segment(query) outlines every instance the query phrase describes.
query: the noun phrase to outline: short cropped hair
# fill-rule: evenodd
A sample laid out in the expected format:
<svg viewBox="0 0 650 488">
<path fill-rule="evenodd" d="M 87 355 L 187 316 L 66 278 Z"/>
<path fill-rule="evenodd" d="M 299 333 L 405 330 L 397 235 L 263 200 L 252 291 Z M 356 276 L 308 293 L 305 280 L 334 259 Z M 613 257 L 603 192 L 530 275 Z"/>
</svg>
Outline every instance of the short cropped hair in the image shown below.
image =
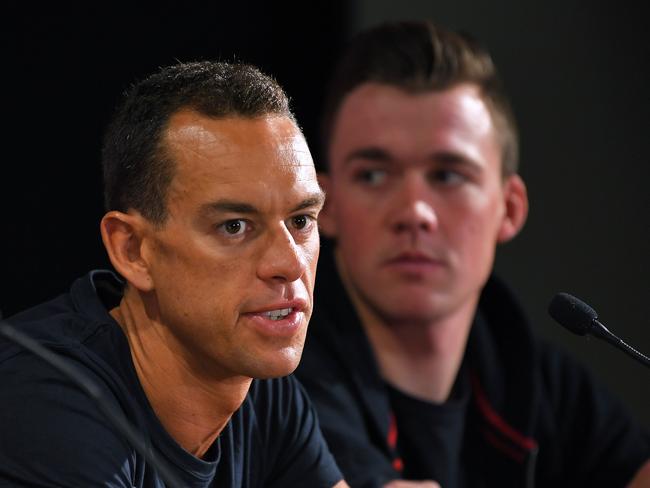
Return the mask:
<svg viewBox="0 0 650 488">
<path fill-rule="evenodd" d="M 270 115 L 286 116 L 295 122 L 286 94 L 274 79 L 249 64 L 203 61 L 197 62 L 181 63 L 163 68 L 131 87 L 126 93 L 105 134 L 102 153 L 102 161 L 104 181 L 104 197 L 106 210 L 116 210 L 125 212 L 133 208 L 154 224 L 163 224 L 167 216 L 166 196 L 175 172 L 175 164 L 165 147 L 163 137 L 171 116 L 185 108 L 213 118 L 241 117 L 254 118 Z"/>
<path fill-rule="evenodd" d="M 390 85 L 414 94 L 432 91 L 441 91 L 462 83 L 476 84 L 492 116 L 502 150 L 502 174 L 506 176 L 517 172 L 518 162 L 518 132 L 515 118 L 501 81 L 490 55 L 477 41 L 467 34 L 446 29 L 429 21 L 403 21 L 384 23 L 362 32 L 350 41 L 334 71 L 328 87 L 322 117 L 321 142 L 325 164 L 329 164 L 328 145 L 338 113 L 347 95 L 360 85 L 370 82 Z"/>
</svg>

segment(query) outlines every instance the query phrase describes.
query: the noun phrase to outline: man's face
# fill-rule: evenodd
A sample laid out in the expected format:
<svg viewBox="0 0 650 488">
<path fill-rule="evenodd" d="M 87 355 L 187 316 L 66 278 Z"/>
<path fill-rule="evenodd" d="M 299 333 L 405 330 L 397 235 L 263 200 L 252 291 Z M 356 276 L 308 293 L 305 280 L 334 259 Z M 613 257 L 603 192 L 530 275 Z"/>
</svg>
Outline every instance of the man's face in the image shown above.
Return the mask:
<svg viewBox="0 0 650 488">
<path fill-rule="evenodd" d="M 367 83 L 358 87 L 345 98 L 335 121 L 329 148 L 330 173 L 321 180 L 327 192 L 327 204 L 322 216 L 322 231 L 337 239 L 337 261 L 345 283 L 357 303 L 389 322 L 429 322 L 447 317 L 462 309 L 473 310 L 481 290 L 492 268 L 496 243 L 512 237 L 519 227 L 511 221 L 512 183 L 525 194 L 523 184 L 517 176 L 503 179 L 501 171 L 501 150 L 490 113 L 474 85 L 462 84 L 443 91 L 412 94 L 387 85 Z"/>
<path fill-rule="evenodd" d="M 299 362 L 312 309 L 312 297 L 319 246 L 316 218 L 322 206 L 323 194 L 318 184 L 311 156 L 303 136 L 292 121 L 285 117 L 211 119 L 187 110 L 172 117 L 164 139 L 165 146 L 177 167 L 167 195 L 168 218 L 160 229 L 151 227 L 144 251 L 153 283 L 157 317 L 175 339 L 171 341 L 188 363 L 209 375 L 264 377 L 285 375 L 293 371 Z"/>
</svg>

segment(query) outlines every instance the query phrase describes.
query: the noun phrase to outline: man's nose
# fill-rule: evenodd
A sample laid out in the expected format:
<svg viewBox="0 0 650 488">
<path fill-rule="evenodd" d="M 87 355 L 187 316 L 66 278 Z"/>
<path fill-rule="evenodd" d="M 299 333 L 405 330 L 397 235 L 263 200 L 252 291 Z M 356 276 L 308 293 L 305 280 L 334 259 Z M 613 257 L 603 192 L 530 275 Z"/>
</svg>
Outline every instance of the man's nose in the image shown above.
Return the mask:
<svg viewBox="0 0 650 488">
<path fill-rule="evenodd" d="M 404 178 L 397 193 L 394 203 L 394 207 L 390 223 L 392 229 L 396 232 L 432 232 L 436 230 L 438 226 L 438 218 L 434 207 L 431 188 L 424 177 L 417 175 L 411 175 Z"/>
<path fill-rule="evenodd" d="M 293 237 L 287 228 L 283 226 L 282 228 L 271 232 L 266 248 L 261 258 L 258 268 L 258 273 L 261 279 L 290 283 L 297 280 L 304 274 L 307 265 L 305 255 L 302 248 L 297 245 Z"/>
</svg>

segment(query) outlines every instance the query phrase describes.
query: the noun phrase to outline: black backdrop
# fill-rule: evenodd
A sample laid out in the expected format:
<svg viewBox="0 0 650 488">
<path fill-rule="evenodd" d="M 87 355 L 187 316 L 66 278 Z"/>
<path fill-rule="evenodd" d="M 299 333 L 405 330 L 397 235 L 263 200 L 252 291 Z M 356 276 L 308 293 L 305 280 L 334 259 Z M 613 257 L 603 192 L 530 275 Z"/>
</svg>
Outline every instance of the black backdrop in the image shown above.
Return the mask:
<svg viewBox="0 0 650 488">
<path fill-rule="evenodd" d="M 185 4 L 159 1 L 154 9 L 117 3 L 80 8 L 33 6 L 17 2 L 5 8 L 3 162 L 0 166 L 1 224 L 0 309 L 6 316 L 66 290 L 70 282 L 91 268 L 109 266 L 98 233 L 102 204 L 99 158 L 101 134 L 119 94 L 132 82 L 163 64 L 207 58 L 250 61 L 275 76 L 291 95 L 297 116 L 313 148 L 324 83 L 342 41 L 359 28 L 390 18 L 428 17 L 471 32 L 487 44 L 501 70 L 521 125 L 522 173 L 529 186 L 532 213 L 522 235 L 498 251 L 497 268 L 519 292 L 539 331 L 578 356 L 650 427 L 650 373 L 609 346 L 572 337 L 548 318 L 545 308 L 554 291 L 570 291 L 590 302 L 612 329 L 647 353 L 650 349 L 650 321 L 647 314 L 650 236 L 650 167 L 646 151 L 650 98 L 647 94 L 650 50 L 641 7 L 586 0 L 548 0 L 544 2 L 450 0 L 442 1 L 339 0 L 288 6 L 280 2 L 244 1 Z"/>
<path fill-rule="evenodd" d="M 84 11 L 54 7 L 47 11 L 16 3 L 8 17 L 8 60 L 3 71 L 10 87 L 5 93 L 4 161 L 0 169 L 3 214 L 0 310 L 8 315 L 66 290 L 71 280 L 86 272 L 89 268 L 109 265 L 98 232 L 102 209 L 100 151 L 102 132 L 120 95 L 135 80 L 166 64 L 203 59 L 239 60 L 252 63 L 275 76 L 291 96 L 293 108 L 307 136 L 312 140 L 324 83 L 340 39 L 347 30 L 347 16 L 342 1 L 325 2 L 319 9 L 312 6 L 292 10 L 292 18 L 271 2 L 214 2 L 201 7 L 161 2 L 153 9 L 113 4 Z"/>
</svg>

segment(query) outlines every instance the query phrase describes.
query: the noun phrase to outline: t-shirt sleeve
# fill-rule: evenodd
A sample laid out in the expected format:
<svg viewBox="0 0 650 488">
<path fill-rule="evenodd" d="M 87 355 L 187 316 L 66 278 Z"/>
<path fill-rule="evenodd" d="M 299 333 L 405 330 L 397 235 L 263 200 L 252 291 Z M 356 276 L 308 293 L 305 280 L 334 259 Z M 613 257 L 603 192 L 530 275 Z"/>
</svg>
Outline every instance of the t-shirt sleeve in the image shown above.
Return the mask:
<svg viewBox="0 0 650 488">
<path fill-rule="evenodd" d="M 650 459 L 650 435 L 636 420 L 619 399 L 613 395 L 601 384 L 596 381 L 592 374 L 563 351 L 555 348 L 547 348 L 543 355 L 544 386 L 545 392 L 544 400 L 550 408 L 542 409 L 541 430 L 547 438 L 541 440 L 552 443 L 556 448 L 540 452 L 540 465 L 548 467 L 548 473 L 541 473 L 542 477 L 554 474 L 569 486 L 587 486 L 598 487 L 625 486 L 644 463 Z"/>
<path fill-rule="evenodd" d="M 316 413 L 300 383 L 292 376 L 262 382 L 267 391 L 259 394 L 255 402 L 256 413 L 258 417 L 262 416 L 264 425 L 263 440 L 266 446 L 265 483 L 269 488 L 293 486 L 303 486 L 329 488 L 344 479 L 322 435 Z"/>
<path fill-rule="evenodd" d="M 0 356 L 0 485 L 22 487 L 91 487 L 131 488 L 133 454 L 126 441 L 121 439 L 86 392 L 51 366 L 29 352 L 9 353 L 6 348 Z M 100 386 L 108 408 L 120 409 L 119 404 L 106 386 Z M 71 365 L 79 370 L 98 385 L 103 383 L 78 362 L 72 361 Z"/>
</svg>

